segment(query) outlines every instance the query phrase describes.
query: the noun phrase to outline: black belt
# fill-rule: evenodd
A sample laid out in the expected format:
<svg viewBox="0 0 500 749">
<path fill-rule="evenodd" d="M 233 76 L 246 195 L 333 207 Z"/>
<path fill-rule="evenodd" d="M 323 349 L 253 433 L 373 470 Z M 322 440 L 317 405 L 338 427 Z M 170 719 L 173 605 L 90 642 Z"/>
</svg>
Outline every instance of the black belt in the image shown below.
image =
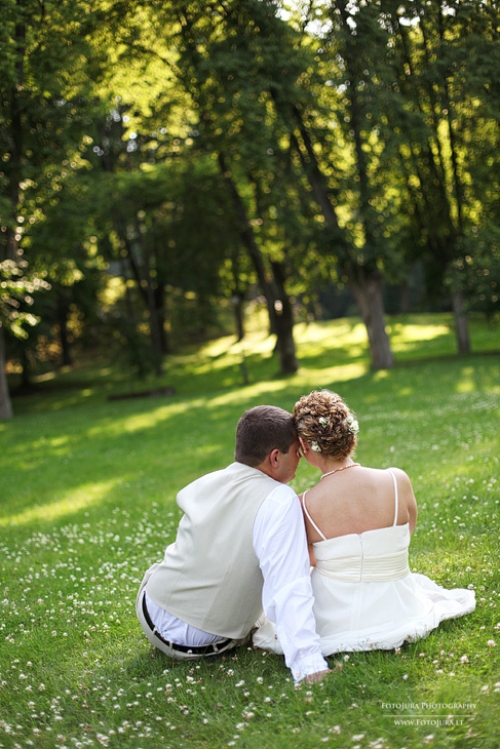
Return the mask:
<svg viewBox="0 0 500 749">
<path fill-rule="evenodd" d="M 142 604 L 143 612 L 146 622 L 156 637 L 165 644 L 174 650 L 194 654 L 205 655 L 209 653 L 212 654 L 217 654 L 222 649 L 234 641 L 230 638 L 209 644 L 205 646 L 185 646 L 169 641 L 162 637 L 156 629 L 150 617 L 147 607 L 145 594 L 144 593 Z"/>
</svg>

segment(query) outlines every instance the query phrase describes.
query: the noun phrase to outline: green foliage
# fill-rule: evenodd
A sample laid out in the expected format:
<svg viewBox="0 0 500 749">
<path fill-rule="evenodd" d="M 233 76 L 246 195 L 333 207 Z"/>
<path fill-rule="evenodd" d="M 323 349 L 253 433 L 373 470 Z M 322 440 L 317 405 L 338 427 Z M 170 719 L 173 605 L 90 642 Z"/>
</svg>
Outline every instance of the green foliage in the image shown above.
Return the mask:
<svg viewBox="0 0 500 749">
<path fill-rule="evenodd" d="M 0 8 L 0 138 L 3 159 L 0 175 L 0 260 L 15 260 L 18 246 L 29 266 L 24 275 L 47 273 L 53 289 L 36 306 L 45 326 L 30 331 L 29 350 L 40 352 L 48 336 L 55 339 L 62 323 L 55 312 L 72 296 L 71 316 L 78 317 L 82 343 L 99 340 L 108 349 L 110 322 L 121 316 L 115 331 L 120 349 L 131 340 L 130 354 L 136 363 L 147 361 L 141 348 L 149 335 L 155 345 L 149 358 L 155 361 L 187 333 L 201 337 L 217 323 L 218 309 L 232 296 L 246 297 L 256 277 L 242 240 L 251 233 L 262 259 L 262 280 L 273 288 L 276 262 L 285 281 L 282 296 L 296 296 L 311 313 L 325 283 L 347 285 L 368 270 L 372 280 L 405 281 L 415 260 L 426 269 L 426 292 L 442 305 L 443 288 L 464 291 L 471 309 L 485 311 L 493 319 L 498 312 L 498 177 L 494 168 L 498 144 L 498 5 L 481 2 L 348 3 L 341 1 L 297 3 L 290 9 L 270 0 L 203 2 L 44 2 L 7 0 Z M 127 290 L 111 313 L 99 294 L 106 281 L 104 266 L 111 259 Z M 216 158 L 223 154 L 248 219 L 243 227 L 230 204 Z M 9 342 L 9 356 L 15 359 L 20 345 Z"/>
<path fill-rule="evenodd" d="M 104 746 L 117 749 L 239 746 L 287 749 L 291 746 L 378 749 L 462 748 L 497 749 L 499 582 L 497 516 L 500 502 L 497 441 L 500 395 L 498 380 L 498 340 L 493 329 L 479 322 L 473 329 L 474 347 L 484 352 L 470 357 L 455 357 L 449 317 L 430 316 L 391 321 L 391 331 L 400 366 L 385 372 L 369 372 L 364 327 L 355 319 L 304 327 L 297 331 L 304 368 L 292 378 L 270 378 L 269 339 L 256 330 L 246 352 L 256 379 L 246 386 L 228 377 L 238 362 L 226 338 L 177 358 L 178 394 L 167 399 L 140 399 L 108 403 L 105 395 L 118 389 L 123 372 L 95 366 L 66 373 L 44 383 L 46 395 L 15 399 L 22 418 L 0 425 L 2 633 L 0 660 L 0 741 L 5 747 Z M 446 586 L 474 586 L 478 607 L 470 616 L 445 623 L 427 637 L 396 652 L 358 653 L 329 659 L 334 672 L 320 685 L 295 689 L 282 658 L 242 649 L 235 656 L 210 663 L 173 663 L 151 649 L 134 616 L 135 593 L 144 570 L 174 537 L 180 513 L 174 502 L 177 489 L 203 472 L 224 466 L 232 459 L 236 420 L 246 408 L 266 401 L 290 409 L 301 394 L 322 385 L 339 391 L 356 412 L 361 426 L 358 460 L 381 467 L 397 464 L 411 475 L 419 504 L 419 523 L 412 542 L 411 566 Z M 313 469 L 302 462 L 294 486 L 298 492 L 318 479 Z M 411 711 L 421 722 L 401 723 Z"/>
<path fill-rule="evenodd" d="M 463 283 L 468 300 L 469 308 L 476 311 L 480 310 L 486 314 L 489 319 L 498 320 L 500 309 L 500 233 L 497 227 L 492 225 L 487 225 L 480 228 L 474 227 L 470 237 L 463 242 L 462 253 L 463 259 L 459 263 L 459 269 L 464 277 Z"/>
<path fill-rule="evenodd" d="M 29 278 L 26 273 L 27 262 L 20 260 L 16 261 L 7 259 L 0 263 L 0 322 L 15 336 L 19 338 L 27 338 L 26 326 L 35 326 L 39 319 L 28 309 L 33 303 L 33 294 L 42 289 L 49 290 L 51 285 L 44 280 L 45 272 L 40 276 L 32 274 Z"/>
<path fill-rule="evenodd" d="M 93 9 L 86 3 L 40 3 L 27 0 L 16 2 L 9 1 L 0 5 L 0 23 L 2 39 L 2 58 L 0 62 L 0 143 L 2 154 L 2 169 L 0 176 L 1 231 L 0 236 L 0 327 L 6 327 L 17 336 L 28 337 L 22 322 L 32 325 L 38 319 L 27 307 L 33 304 L 35 291 L 50 288 L 45 280 L 50 275 L 54 295 L 59 283 L 69 286 L 68 279 L 78 273 L 72 246 L 75 234 L 68 232 L 69 222 L 63 222 L 68 207 L 59 195 L 65 185 L 65 179 L 81 165 L 79 145 L 92 108 L 88 97 L 94 81 L 102 75 L 103 65 L 107 58 L 104 46 L 99 47 L 102 6 Z M 8 392 L 1 382 L 0 413 L 10 415 Z M 60 216 L 53 224 L 49 239 L 36 229 L 51 223 L 57 204 Z M 0 358 L 1 380 L 5 367 L 3 332 Z M 76 233 L 82 222 L 73 221 L 72 230 Z M 51 307 L 42 302 L 39 308 L 46 310 Z M 80 236 L 80 248 L 85 238 Z"/>
<path fill-rule="evenodd" d="M 192 164 L 186 160 L 183 164 L 169 163 L 117 175 L 114 191 L 115 209 L 130 221 L 129 233 L 134 233 L 137 247 L 142 249 L 143 256 L 153 257 L 156 283 L 180 288 L 184 290 L 216 294 L 218 290 L 221 265 L 236 241 L 233 228 L 230 223 L 227 196 L 213 162 L 204 158 Z M 221 234 L 221 226 L 226 222 L 226 231 Z"/>
</svg>

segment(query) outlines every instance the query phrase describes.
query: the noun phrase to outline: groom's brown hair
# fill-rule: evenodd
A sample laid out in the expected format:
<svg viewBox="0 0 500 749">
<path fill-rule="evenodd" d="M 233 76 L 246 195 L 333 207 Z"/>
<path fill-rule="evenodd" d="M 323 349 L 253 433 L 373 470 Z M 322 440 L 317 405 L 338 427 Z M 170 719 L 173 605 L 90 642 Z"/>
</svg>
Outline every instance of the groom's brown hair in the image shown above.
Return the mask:
<svg viewBox="0 0 500 749">
<path fill-rule="evenodd" d="M 295 428 L 292 415 L 280 407 L 264 405 L 255 407 L 245 412 L 238 422 L 236 433 L 235 461 L 254 467 L 260 465 L 271 451 L 277 448 L 283 453 L 287 453 L 292 445 L 297 439 Z"/>
</svg>

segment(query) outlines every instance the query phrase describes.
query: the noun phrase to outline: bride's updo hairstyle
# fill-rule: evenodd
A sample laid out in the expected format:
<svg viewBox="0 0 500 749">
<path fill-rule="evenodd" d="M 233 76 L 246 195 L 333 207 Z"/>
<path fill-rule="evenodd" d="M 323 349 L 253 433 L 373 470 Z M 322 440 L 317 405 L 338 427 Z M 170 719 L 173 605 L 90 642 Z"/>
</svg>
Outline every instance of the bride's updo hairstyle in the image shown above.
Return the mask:
<svg viewBox="0 0 500 749">
<path fill-rule="evenodd" d="M 312 450 L 336 459 L 346 458 L 352 453 L 357 444 L 357 433 L 359 429 L 357 420 L 339 395 L 328 390 L 312 391 L 309 395 L 302 396 L 295 405 L 293 415 L 295 426 L 298 436 L 309 443 Z"/>
</svg>

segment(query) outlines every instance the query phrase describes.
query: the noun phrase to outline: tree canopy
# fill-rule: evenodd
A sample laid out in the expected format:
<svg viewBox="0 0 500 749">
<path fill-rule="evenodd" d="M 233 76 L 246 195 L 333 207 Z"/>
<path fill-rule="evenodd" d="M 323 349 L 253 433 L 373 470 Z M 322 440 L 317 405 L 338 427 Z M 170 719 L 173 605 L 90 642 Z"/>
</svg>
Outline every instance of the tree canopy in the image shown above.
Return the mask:
<svg viewBox="0 0 500 749">
<path fill-rule="evenodd" d="M 7 360 L 19 362 L 25 375 L 41 356 L 40 339 L 52 339 L 60 362 L 70 363 L 72 339 L 130 351 L 130 361 L 142 374 L 149 366 L 161 373 L 165 355 L 185 334 L 203 336 L 217 319 L 222 299 L 234 309 L 238 337 L 244 336 L 242 308 L 250 293 L 265 299 L 281 372 L 293 372 L 299 366 L 292 329 L 296 314 L 318 314 L 321 293 L 349 289 L 367 329 L 373 368 L 391 367 L 394 361 L 384 321 L 386 284 L 408 289 L 417 268 L 422 280 L 421 308 L 447 305 L 455 312 L 458 350 L 468 351 L 467 312 L 474 309 L 494 318 L 500 310 L 499 178 L 495 160 L 499 145 L 499 6 L 494 0 L 384 2 L 237 0 L 146 3 L 135 0 L 105 1 L 5 0 L 0 7 L 0 106 L 0 419 L 13 415 L 5 375 Z"/>
</svg>

